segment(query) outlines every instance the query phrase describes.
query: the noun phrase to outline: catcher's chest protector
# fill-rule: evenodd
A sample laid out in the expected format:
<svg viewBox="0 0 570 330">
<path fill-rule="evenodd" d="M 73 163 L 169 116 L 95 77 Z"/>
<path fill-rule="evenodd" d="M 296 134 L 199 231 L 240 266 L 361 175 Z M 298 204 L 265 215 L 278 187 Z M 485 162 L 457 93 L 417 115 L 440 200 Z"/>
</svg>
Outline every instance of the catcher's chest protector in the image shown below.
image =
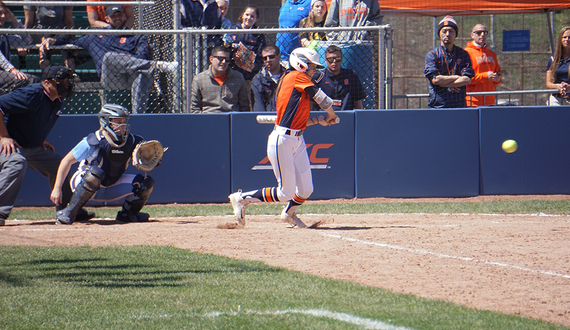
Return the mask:
<svg viewBox="0 0 570 330">
<path fill-rule="evenodd" d="M 108 143 L 106 139 L 100 134 L 92 134 L 87 138 L 90 145 L 99 145 L 99 153 L 97 158 L 98 164 L 92 163 L 91 165 L 101 168 L 105 173 L 105 177 L 101 184 L 104 186 L 109 186 L 115 183 L 125 172 L 133 150 L 138 143 L 143 140 L 141 136 L 133 136 L 133 134 L 129 134 L 127 141 L 122 147 L 117 148 Z"/>
</svg>

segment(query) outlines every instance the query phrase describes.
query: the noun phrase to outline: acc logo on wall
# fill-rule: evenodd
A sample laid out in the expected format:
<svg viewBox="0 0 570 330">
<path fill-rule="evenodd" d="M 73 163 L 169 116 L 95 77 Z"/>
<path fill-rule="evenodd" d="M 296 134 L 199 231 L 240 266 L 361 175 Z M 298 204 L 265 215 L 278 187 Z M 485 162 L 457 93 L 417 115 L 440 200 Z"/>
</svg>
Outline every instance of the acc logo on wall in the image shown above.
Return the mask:
<svg viewBox="0 0 570 330">
<path fill-rule="evenodd" d="M 334 145 L 333 143 L 324 143 L 320 144 L 307 144 L 307 150 L 309 155 L 310 165 L 311 169 L 328 169 L 331 167 L 328 165 L 329 159 L 322 156 L 325 152 L 324 150 L 328 149 Z M 267 156 L 251 168 L 253 170 L 272 170 L 271 165 Z M 319 158 L 317 152 L 321 155 Z"/>
</svg>

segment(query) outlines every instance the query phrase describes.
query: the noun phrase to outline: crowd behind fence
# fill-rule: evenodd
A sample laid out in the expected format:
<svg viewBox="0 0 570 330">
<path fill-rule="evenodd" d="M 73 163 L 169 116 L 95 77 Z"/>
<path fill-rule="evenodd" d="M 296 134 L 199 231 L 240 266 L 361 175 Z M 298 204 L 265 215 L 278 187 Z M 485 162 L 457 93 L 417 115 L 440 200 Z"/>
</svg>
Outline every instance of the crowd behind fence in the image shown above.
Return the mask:
<svg viewBox="0 0 570 330">
<path fill-rule="evenodd" d="M 212 35 L 224 36 L 229 30 L 196 30 L 192 29 L 172 30 L 176 15 L 172 15 L 172 4 L 164 8 L 136 6 L 137 23 L 135 27 L 156 26 L 158 29 L 111 31 L 113 30 L 44 30 L 40 31 L 11 29 L 3 29 L 3 33 L 56 34 L 71 34 L 79 38 L 83 35 L 95 34 L 100 35 L 142 35 L 149 41 L 149 60 L 153 69 L 148 74 L 142 94 L 148 101 L 145 108 L 136 112 L 158 113 L 189 112 L 189 102 L 191 94 L 191 83 L 194 76 L 208 67 L 208 45 L 204 44 L 205 36 Z M 343 51 L 344 58 L 343 67 L 355 70 L 362 82 L 366 92 L 366 98 L 362 101 L 365 109 L 402 108 L 426 108 L 428 94 L 421 93 L 427 90 L 427 80 L 419 75 L 419 70 L 415 69 L 419 84 L 409 85 L 413 92 L 409 93 L 410 88 L 401 89 L 400 77 L 407 69 L 399 64 L 408 52 L 401 56 L 399 46 L 394 46 L 394 36 L 396 32 L 391 25 L 360 28 L 371 31 L 371 39 L 362 41 L 336 41 Z M 72 98 L 65 100 L 64 113 L 76 114 L 97 112 L 102 102 L 110 102 L 122 104 L 128 107 L 132 107 L 134 88 L 119 88 L 101 80 L 101 70 L 93 61 L 88 51 L 82 47 L 66 44 L 53 47 L 68 50 L 74 50 L 80 59 L 76 69 L 82 81 L 76 87 L 77 92 Z M 497 95 L 497 105 L 545 105 L 544 101 L 553 90 L 545 90 L 540 87 L 544 70 L 541 69 L 531 80 L 539 80 L 537 89 L 501 90 L 494 92 L 471 94 L 475 95 Z M 12 55 L 12 63 L 26 73 L 40 75 L 40 69 L 35 65 L 38 45 L 27 46 L 32 52 L 24 59 Z M 277 33 L 300 33 L 305 29 L 256 29 L 255 33 L 264 33 L 267 44 L 274 44 Z M 162 70 L 155 70 L 155 61 L 179 63 L 179 66 Z M 310 31 L 347 31 L 355 28 L 314 28 Z M 319 42 L 318 50 L 322 58 L 324 50 L 333 42 Z M 247 33 L 239 30 L 232 30 L 234 34 Z M 62 59 L 56 55 L 54 59 L 55 64 Z M 462 28 L 469 29 L 470 19 Z M 422 52 L 418 54 L 419 59 L 426 54 Z M 393 92 L 396 86 L 397 92 Z"/>
<path fill-rule="evenodd" d="M 121 104 L 129 108 L 134 107 L 133 112 L 153 113 L 190 112 L 191 84 L 195 75 L 208 68 L 209 45 L 205 44 L 208 35 L 222 36 L 229 31 L 188 29 L 178 30 L 65 30 L 57 29 L 40 31 L 16 29 L 4 30 L 10 33 L 26 33 L 35 34 L 48 32 L 57 35 L 65 33 L 75 35 L 77 39 L 71 40 L 57 39 L 54 49 L 74 50 L 87 60 L 78 62 L 76 70 L 81 80 L 77 85 L 75 96 L 65 100 L 64 113 L 77 114 L 97 112 L 103 102 L 108 102 Z M 378 109 L 385 108 L 390 99 L 386 82 L 390 80 L 391 42 L 391 27 L 387 26 L 366 27 L 372 36 L 370 40 L 352 41 L 319 42 L 317 49 L 324 65 L 324 50 L 332 44 L 339 46 L 343 53 L 343 67 L 353 69 L 358 75 L 364 87 L 366 94 L 363 104 L 366 109 Z M 110 38 L 114 37 L 135 38 L 147 42 L 149 47 L 148 60 L 135 66 L 117 53 L 112 57 L 107 54 L 97 54 L 98 47 L 92 47 L 102 36 Z M 273 44 L 277 33 L 298 33 L 304 29 L 256 29 L 256 33 L 265 35 L 266 44 Z M 21 70 L 31 74 L 39 74 L 40 71 L 33 56 L 26 61 L 28 65 Z M 143 71 L 142 78 L 133 78 L 125 84 L 120 75 L 134 70 Z M 156 63 L 179 63 L 164 70 Z M 148 99 L 145 109 L 135 104 L 142 98 Z M 348 31 L 356 28 L 332 28 L 325 31 Z M 231 30 L 233 34 L 248 33 L 242 30 Z M 105 70 L 110 70 L 121 74 L 105 74 Z M 40 45 L 29 45 L 29 49 L 38 49 Z M 54 55 L 54 64 L 62 59 Z M 85 47 L 77 47 L 81 43 Z M 126 67 L 122 72 L 120 67 Z M 126 86 L 132 84 L 131 89 Z"/>
</svg>

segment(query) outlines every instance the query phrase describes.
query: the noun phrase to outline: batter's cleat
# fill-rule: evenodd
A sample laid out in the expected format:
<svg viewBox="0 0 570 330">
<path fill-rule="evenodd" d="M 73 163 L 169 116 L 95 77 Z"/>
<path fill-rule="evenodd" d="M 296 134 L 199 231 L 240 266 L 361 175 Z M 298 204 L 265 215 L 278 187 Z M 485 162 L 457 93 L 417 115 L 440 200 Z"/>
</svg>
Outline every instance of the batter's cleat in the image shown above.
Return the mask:
<svg viewBox="0 0 570 330">
<path fill-rule="evenodd" d="M 73 222 L 71 218 L 68 215 L 65 208 L 56 212 L 56 224 L 64 224 L 71 225 Z"/>
<path fill-rule="evenodd" d="M 246 209 L 249 203 L 244 200 L 241 195 L 241 190 L 239 190 L 235 193 L 233 193 L 228 196 L 232 205 L 237 222 L 242 226 L 245 226 L 246 222 L 245 221 Z"/>
<path fill-rule="evenodd" d="M 5 226 L 5 224 L 6 220 L 4 219 L 0 219 L 0 226 Z"/>
<path fill-rule="evenodd" d="M 124 223 L 139 222 L 148 222 L 149 220 L 149 215 L 148 213 L 140 212 L 136 214 L 136 215 L 126 211 L 122 210 L 117 213 L 116 221 Z"/>
<path fill-rule="evenodd" d="M 95 217 L 96 216 L 95 212 L 86 210 L 85 208 L 81 208 L 78 212 L 77 216 L 76 217 L 76 221 L 87 221 Z"/>
<path fill-rule="evenodd" d="M 299 219 L 295 213 L 291 214 L 291 215 L 287 213 L 282 213 L 281 216 L 282 220 L 287 223 L 288 223 L 294 228 L 305 228 L 307 227 L 305 223 Z"/>
</svg>

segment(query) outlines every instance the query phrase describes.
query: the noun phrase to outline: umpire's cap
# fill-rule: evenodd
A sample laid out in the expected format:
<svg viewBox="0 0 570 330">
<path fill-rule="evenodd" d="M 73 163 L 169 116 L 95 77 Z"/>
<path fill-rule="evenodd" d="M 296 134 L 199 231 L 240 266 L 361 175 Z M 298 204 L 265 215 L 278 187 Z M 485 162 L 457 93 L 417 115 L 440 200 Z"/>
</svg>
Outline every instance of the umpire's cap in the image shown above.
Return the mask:
<svg viewBox="0 0 570 330">
<path fill-rule="evenodd" d="M 43 70 L 42 76 L 42 80 L 49 79 L 53 79 L 60 80 L 68 78 L 73 81 L 77 81 L 78 77 L 76 73 L 71 69 L 64 66 L 56 65 L 50 65 Z"/>
</svg>

